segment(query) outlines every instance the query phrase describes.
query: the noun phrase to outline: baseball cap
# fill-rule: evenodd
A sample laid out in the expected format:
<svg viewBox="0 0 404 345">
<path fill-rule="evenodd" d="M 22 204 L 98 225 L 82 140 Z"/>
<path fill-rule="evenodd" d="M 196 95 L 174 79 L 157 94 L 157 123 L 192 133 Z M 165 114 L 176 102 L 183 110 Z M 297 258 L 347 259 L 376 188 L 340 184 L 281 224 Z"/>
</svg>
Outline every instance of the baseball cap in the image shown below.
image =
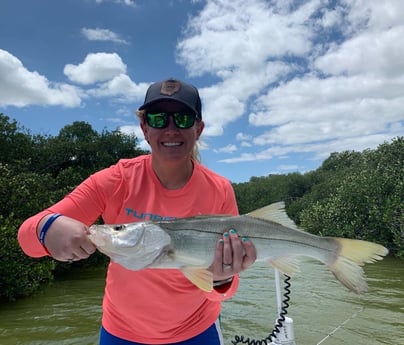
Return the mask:
<svg viewBox="0 0 404 345">
<path fill-rule="evenodd" d="M 196 87 L 192 85 L 182 81 L 174 79 L 166 79 L 168 80 L 161 81 L 154 83 L 148 88 L 143 105 L 139 107 L 139 110 L 143 110 L 155 103 L 162 100 L 173 100 L 181 103 L 193 110 L 197 115 L 198 119 L 202 119 L 201 106 L 201 100 L 198 91 Z"/>
</svg>

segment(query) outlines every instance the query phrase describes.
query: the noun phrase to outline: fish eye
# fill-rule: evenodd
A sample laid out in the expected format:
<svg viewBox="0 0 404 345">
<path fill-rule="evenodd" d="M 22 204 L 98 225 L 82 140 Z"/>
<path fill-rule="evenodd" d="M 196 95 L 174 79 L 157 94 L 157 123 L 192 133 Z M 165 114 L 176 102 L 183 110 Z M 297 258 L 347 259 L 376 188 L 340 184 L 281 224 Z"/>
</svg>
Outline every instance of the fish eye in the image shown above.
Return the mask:
<svg viewBox="0 0 404 345">
<path fill-rule="evenodd" d="M 113 229 L 116 231 L 120 231 L 124 229 L 124 225 L 115 225 Z"/>
</svg>

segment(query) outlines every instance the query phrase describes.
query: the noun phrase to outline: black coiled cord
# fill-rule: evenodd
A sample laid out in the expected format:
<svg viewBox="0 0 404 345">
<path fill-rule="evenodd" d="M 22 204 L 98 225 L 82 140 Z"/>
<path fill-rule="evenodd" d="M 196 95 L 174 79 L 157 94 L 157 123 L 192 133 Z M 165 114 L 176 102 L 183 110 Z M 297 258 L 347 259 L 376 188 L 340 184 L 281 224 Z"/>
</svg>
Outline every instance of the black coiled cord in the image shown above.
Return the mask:
<svg viewBox="0 0 404 345">
<path fill-rule="evenodd" d="M 275 326 L 273 330 L 266 338 L 260 340 L 247 338 L 243 336 L 238 336 L 237 334 L 231 344 L 235 345 L 239 344 L 258 345 L 266 345 L 271 342 L 272 342 L 272 338 L 276 338 L 276 336 L 280 331 L 281 327 L 282 327 L 285 320 L 285 316 L 287 315 L 287 308 L 289 307 L 289 303 L 290 298 L 289 296 L 291 292 L 290 289 L 291 285 L 290 280 L 290 276 L 284 275 L 285 278 L 284 283 L 285 284 L 284 289 L 285 291 L 283 295 L 284 298 L 282 302 L 281 313 L 280 311 L 279 317 Z"/>
</svg>

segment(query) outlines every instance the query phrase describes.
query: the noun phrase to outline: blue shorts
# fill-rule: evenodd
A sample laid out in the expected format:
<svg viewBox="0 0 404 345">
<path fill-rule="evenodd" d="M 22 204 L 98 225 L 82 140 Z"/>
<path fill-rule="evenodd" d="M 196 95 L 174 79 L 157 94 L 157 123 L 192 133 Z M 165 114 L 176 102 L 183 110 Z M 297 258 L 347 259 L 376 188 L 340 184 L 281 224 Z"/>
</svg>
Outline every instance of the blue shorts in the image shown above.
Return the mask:
<svg viewBox="0 0 404 345">
<path fill-rule="evenodd" d="M 170 345 L 204 345 L 208 344 L 211 345 L 222 345 L 224 344 L 219 322 L 219 319 L 215 323 L 202 333 L 190 339 L 183 341 L 169 344 L 165 343 L 163 344 Z M 102 326 L 101 328 L 99 345 L 148 345 L 140 343 L 133 342 L 119 338 L 109 333 Z"/>
</svg>

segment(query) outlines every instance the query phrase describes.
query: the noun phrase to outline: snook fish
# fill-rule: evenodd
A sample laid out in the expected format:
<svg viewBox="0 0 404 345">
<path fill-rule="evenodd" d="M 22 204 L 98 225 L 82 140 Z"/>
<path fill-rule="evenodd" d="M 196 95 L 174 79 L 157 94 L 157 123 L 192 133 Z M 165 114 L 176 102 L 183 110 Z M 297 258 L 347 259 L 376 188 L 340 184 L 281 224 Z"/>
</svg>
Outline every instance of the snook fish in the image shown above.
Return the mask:
<svg viewBox="0 0 404 345">
<path fill-rule="evenodd" d="M 180 269 L 186 277 L 203 291 L 212 291 L 212 275 L 207 269 L 213 261 L 215 245 L 224 232 L 235 229 L 239 235 L 248 237 L 254 244 L 257 250 L 257 261 L 264 261 L 284 274 L 291 276 L 298 270 L 297 256 L 311 257 L 325 264 L 338 280 L 350 290 L 358 294 L 367 291 L 367 285 L 362 267 L 366 263 L 371 263 L 381 259 L 389 252 L 386 248 L 378 244 L 360 240 L 317 236 L 300 230 L 286 214 L 283 202 L 279 202 L 240 216 L 201 216 L 163 221 L 141 222 L 117 225 L 94 225 L 89 228 L 89 238 L 97 246 L 98 250 L 107 255 L 115 262 L 131 270 L 140 270 L 146 268 L 163 268 Z"/>
</svg>

